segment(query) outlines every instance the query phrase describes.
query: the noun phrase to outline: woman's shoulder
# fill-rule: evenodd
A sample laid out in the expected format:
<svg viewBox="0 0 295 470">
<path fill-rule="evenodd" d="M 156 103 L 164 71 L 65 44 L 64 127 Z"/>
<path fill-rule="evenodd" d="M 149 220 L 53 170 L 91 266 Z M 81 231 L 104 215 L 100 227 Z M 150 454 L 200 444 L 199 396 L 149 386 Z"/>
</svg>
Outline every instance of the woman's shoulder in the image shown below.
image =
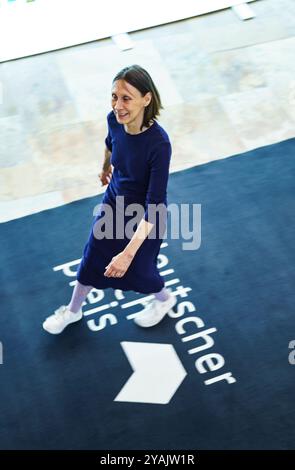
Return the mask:
<svg viewBox="0 0 295 470">
<path fill-rule="evenodd" d="M 155 120 L 153 126 L 155 131 L 153 136 L 154 138 L 154 143 L 159 144 L 170 144 L 170 140 L 169 136 L 167 132 L 162 126 L 160 123 Z"/>
<path fill-rule="evenodd" d="M 169 161 L 171 157 L 172 151 L 172 146 L 167 132 L 163 129 L 161 125 L 158 124 L 156 131 L 154 133 L 152 141 L 149 150 L 149 162 L 156 162 L 159 158 L 163 161 L 167 160 Z"/>
<path fill-rule="evenodd" d="M 162 126 L 162 125 L 155 121 L 156 125 L 155 130 L 153 137 L 153 143 L 152 147 L 154 151 L 155 150 L 159 149 L 160 150 L 167 149 L 167 150 L 171 149 L 171 144 L 169 136 L 167 132 Z"/>
<path fill-rule="evenodd" d="M 114 113 L 112 109 L 107 115 L 107 120 L 109 124 L 116 123 L 117 121 Z"/>
</svg>

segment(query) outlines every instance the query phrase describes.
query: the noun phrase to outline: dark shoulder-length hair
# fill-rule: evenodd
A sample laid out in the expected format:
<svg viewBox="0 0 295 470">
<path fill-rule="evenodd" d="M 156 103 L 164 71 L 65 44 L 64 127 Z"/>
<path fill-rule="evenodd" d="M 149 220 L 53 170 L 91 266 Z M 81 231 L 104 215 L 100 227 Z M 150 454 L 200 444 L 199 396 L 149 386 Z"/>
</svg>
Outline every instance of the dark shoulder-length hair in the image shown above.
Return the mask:
<svg viewBox="0 0 295 470">
<path fill-rule="evenodd" d="M 147 71 L 140 66 L 136 64 L 129 66 L 125 67 L 117 73 L 117 74 L 114 78 L 112 83 L 118 80 L 124 80 L 137 89 L 138 89 L 142 96 L 146 96 L 146 93 L 151 92 L 152 97 L 151 101 L 144 111 L 144 115 L 142 124 L 140 130 L 144 127 L 150 127 L 152 121 L 156 120 L 160 113 L 160 109 L 164 109 L 162 105 L 160 95 L 151 77 Z"/>
</svg>

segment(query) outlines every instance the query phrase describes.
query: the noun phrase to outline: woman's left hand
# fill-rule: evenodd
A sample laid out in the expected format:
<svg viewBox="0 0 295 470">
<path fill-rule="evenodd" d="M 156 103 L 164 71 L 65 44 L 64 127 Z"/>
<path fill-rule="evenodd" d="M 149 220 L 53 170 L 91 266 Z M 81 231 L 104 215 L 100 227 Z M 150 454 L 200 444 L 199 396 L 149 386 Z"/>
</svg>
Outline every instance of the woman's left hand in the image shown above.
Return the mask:
<svg viewBox="0 0 295 470">
<path fill-rule="evenodd" d="M 124 276 L 124 275 L 128 269 L 133 259 L 133 255 L 130 254 L 123 251 L 119 253 L 119 254 L 112 258 L 111 262 L 106 267 L 106 271 L 104 272 L 104 276 L 109 277 L 115 277 L 115 278 Z"/>
</svg>

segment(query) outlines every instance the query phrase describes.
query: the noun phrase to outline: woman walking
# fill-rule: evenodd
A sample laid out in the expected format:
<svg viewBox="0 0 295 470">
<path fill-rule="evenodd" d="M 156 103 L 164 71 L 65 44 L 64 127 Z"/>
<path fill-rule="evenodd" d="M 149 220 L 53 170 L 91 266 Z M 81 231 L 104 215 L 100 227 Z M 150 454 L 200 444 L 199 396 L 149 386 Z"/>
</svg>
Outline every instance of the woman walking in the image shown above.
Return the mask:
<svg viewBox="0 0 295 470">
<path fill-rule="evenodd" d="M 163 216 L 154 211 L 155 207 L 167 208 L 167 198 L 166 194 L 171 154 L 171 145 L 167 133 L 156 121 L 162 107 L 159 93 L 149 73 L 137 64 L 123 68 L 112 81 L 112 111 L 107 115 L 108 127 L 108 134 L 105 140 L 106 147 L 103 167 L 99 176 L 103 186 L 108 184 L 100 210 L 94 221 L 77 274 L 77 281 L 69 304 L 61 307 L 43 323 L 43 329 L 52 334 L 60 334 L 69 323 L 79 321 L 82 317 L 82 305 L 92 288 L 102 289 L 111 288 L 126 291 L 130 290 L 140 293 L 153 293 L 154 297 L 134 319 L 136 324 L 143 327 L 150 327 L 158 324 L 175 304 L 176 300 L 170 289 L 166 289 L 157 267 L 157 258 L 162 240 Z M 117 236 L 120 216 L 125 230 L 132 219 L 132 213 L 125 210 L 132 204 L 142 207 L 142 216 L 131 236 Z M 113 230 L 113 236 L 106 236 L 111 226 Z M 106 228 L 103 233 L 102 226 Z"/>
</svg>

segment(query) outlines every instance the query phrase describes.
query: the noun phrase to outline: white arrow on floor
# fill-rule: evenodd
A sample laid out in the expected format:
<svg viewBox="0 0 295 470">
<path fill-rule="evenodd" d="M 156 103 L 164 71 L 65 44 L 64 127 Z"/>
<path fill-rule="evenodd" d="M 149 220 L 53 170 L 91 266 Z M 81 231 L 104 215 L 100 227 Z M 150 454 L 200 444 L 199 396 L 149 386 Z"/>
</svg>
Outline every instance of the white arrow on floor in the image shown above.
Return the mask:
<svg viewBox="0 0 295 470">
<path fill-rule="evenodd" d="M 168 404 L 187 374 L 181 362 L 178 357 L 174 348 L 171 344 L 148 343 L 136 342 L 121 342 L 122 347 L 134 372 L 125 384 L 114 400 L 122 402 L 153 403 L 158 404 Z"/>
</svg>

